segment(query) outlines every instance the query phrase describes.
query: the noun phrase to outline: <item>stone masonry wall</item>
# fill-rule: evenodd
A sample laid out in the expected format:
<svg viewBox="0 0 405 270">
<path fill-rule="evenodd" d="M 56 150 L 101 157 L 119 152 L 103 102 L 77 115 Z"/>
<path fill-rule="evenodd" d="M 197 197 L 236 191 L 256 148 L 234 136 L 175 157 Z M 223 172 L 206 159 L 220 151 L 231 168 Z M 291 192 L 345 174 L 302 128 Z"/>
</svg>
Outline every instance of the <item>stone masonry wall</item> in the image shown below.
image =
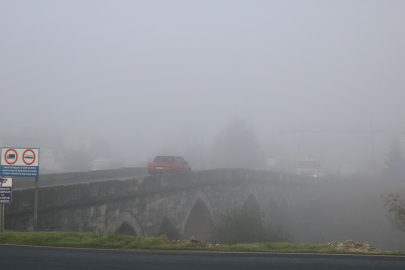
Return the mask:
<svg viewBox="0 0 405 270">
<path fill-rule="evenodd" d="M 187 173 L 139 177 L 127 179 L 40 188 L 39 193 L 39 211 L 38 226 L 39 230 L 92 232 L 101 233 L 113 233 L 126 221 L 140 237 L 157 235 L 161 227 L 163 218 L 167 218 L 180 234 L 182 234 L 189 215 L 197 201 L 201 200 L 209 212 L 212 219 L 223 211 L 230 211 L 233 207 L 243 205 L 249 197 L 253 196 L 265 211 L 270 210 L 274 202 L 280 206 L 284 201 L 291 210 L 290 215 L 304 204 L 302 200 L 310 196 L 304 195 L 313 193 L 312 187 L 314 179 L 299 177 L 292 175 L 281 175 L 276 173 L 239 169 L 219 169 Z M 34 193 L 33 189 L 13 191 L 13 203 L 6 206 L 5 223 L 7 229 L 18 231 L 31 231 L 33 227 L 33 207 Z"/>
</svg>

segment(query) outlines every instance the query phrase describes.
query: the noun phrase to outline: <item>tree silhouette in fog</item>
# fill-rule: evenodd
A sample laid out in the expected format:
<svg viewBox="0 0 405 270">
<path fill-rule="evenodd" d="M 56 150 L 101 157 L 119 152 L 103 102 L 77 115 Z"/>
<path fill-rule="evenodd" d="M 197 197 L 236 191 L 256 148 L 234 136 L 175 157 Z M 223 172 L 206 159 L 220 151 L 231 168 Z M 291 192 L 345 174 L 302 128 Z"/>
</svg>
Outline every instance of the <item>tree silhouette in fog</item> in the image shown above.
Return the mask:
<svg viewBox="0 0 405 270">
<path fill-rule="evenodd" d="M 399 194 L 395 195 L 391 194 L 384 198 L 385 200 L 385 207 L 389 207 L 389 215 L 387 215 L 387 216 L 392 227 L 393 228 L 403 232 L 405 232 L 405 204 L 404 202 L 400 200 Z"/>
<path fill-rule="evenodd" d="M 398 164 L 404 162 L 404 160 L 401 143 L 400 143 L 398 138 L 396 137 L 395 137 L 391 144 L 391 146 L 387 155 L 386 166 L 386 172 L 388 176 L 395 177 Z"/>
<path fill-rule="evenodd" d="M 220 134 L 213 137 L 213 153 L 215 165 L 221 167 L 236 168 L 255 168 L 262 165 L 264 162 L 264 156 L 259 143 L 256 132 L 250 127 L 244 119 L 234 118 L 229 121 Z"/>
</svg>

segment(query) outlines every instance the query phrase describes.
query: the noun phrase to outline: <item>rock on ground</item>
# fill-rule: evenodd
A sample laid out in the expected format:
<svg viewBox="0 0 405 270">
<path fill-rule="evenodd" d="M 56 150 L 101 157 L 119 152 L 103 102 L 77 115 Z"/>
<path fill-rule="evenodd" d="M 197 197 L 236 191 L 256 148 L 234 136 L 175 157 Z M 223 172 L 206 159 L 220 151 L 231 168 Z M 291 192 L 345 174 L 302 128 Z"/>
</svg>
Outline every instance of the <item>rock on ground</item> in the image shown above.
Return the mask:
<svg viewBox="0 0 405 270">
<path fill-rule="evenodd" d="M 374 248 L 372 248 L 372 246 L 367 243 L 361 244 L 363 243 L 352 241 L 354 240 L 347 240 L 342 243 L 343 242 L 335 242 L 329 243 L 330 246 L 337 249 L 344 249 L 354 251 L 367 251 L 374 250 Z"/>
<path fill-rule="evenodd" d="M 221 246 L 218 244 L 214 244 L 208 243 L 205 241 L 196 239 L 195 237 L 192 237 L 188 240 L 175 240 L 169 241 L 171 240 L 167 237 L 168 236 L 164 234 L 159 237 L 159 238 L 165 242 L 167 243 L 176 244 L 187 244 L 189 243 L 197 245 L 201 247 L 214 247 Z"/>
</svg>

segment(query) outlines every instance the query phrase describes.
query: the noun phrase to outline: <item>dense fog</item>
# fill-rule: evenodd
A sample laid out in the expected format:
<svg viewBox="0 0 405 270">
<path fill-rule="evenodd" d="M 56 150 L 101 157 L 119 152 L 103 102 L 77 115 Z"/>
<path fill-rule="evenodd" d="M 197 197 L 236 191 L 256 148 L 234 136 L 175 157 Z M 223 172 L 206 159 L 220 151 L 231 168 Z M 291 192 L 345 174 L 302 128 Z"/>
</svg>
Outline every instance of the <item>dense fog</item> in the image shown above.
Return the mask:
<svg viewBox="0 0 405 270">
<path fill-rule="evenodd" d="M 183 156 L 195 170 L 223 167 L 238 167 L 296 173 L 298 158 L 314 157 L 326 175 L 338 179 L 342 176 L 342 166 L 351 166 L 353 174 L 371 178 L 380 183 L 385 179 L 401 179 L 393 164 L 404 162 L 401 149 L 405 144 L 405 16 L 405 1 L 87 1 L 13 1 L 1 0 L 0 5 L 0 74 L 1 112 L 0 147 L 37 147 L 41 149 L 40 173 L 91 170 L 91 161 L 102 158 L 113 160 L 124 167 L 142 166 L 159 154 Z M 383 189 L 377 197 L 393 191 Z"/>
<path fill-rule="evenodd" d="M 362 160 L 371 158 L 371 135 L 349 134 L 358 127 L 370 127 L 372 121 L 375 128 L 390 131 L 403 125 L 405 86 L 404 71 L 404 3 L 397 1 L 318 2 L 304 3 L 293 1 L 268 2 L 226 1 L 175 2 L 125 1 L 72 1 L 64 2 L 42 1 L 2 1 L 0 10 L 1 58 L 2 134 L 27 137 L 48 135 L 76 137 L 105 141 L 109 146 L 114 157 L 124 159 L 128 166 L 137 161 L 153 157 L 157 153 L 184 154 L 181 144 L 185 135 L 208 150 L 212 145 L 212 136 L 219 134 L 232 117 L 244 119 L 256 132 L 263 147 L 277 147 L 280 141 L 279 131 L 282 126 L 349 126 L 346 136 L 335 136 L 334 144 L 353 144 L 349 150 L 336 146 L 336 150 L 352 151 Z M 316 132 L 290 133 L 283 143 L 293 145 L 314 144 Z M 383 136 L 382 141 L 375 137 L 377 158 L 382 161 L 393 136 Z M 323 137 L 322 148 L 330 147 Z"/>
</svg>

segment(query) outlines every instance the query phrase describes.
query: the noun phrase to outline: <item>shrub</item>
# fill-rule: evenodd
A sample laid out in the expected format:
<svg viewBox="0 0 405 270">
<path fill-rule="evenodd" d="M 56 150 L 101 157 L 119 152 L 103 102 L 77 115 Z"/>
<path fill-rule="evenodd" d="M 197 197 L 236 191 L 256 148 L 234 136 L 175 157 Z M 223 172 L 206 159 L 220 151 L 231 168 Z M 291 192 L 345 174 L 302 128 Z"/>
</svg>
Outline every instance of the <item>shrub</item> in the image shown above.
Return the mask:
<svg viewBox="0 0 405 270">
<path fill-rule="evenodd" d="M 211 241 L 215 243 L 230 244 L 245 243 L 268 242 L 291 241 L 291 236 L 280 227 L 274 229 L 270 226 L 265 226 L 263 213 L 261 211 L 259 206 L 244 206 L 241 208 L 237 208 L 232 211 L 233 212 L 221 214 L 212 227 L 210 234 L 211 236 Z"/>
<path fill-rule="evenodd" d="M 399 195 L 400 194 L 394 195 L 392 193 L 383 199 L 385 199 L 385 204 L 384 206 L 389 208 L 389 213 L 388 217 L 390 223 L 393 228 L 403 232 L 405 232 L 405 203 L 400 200 Z"/>
</svg>

